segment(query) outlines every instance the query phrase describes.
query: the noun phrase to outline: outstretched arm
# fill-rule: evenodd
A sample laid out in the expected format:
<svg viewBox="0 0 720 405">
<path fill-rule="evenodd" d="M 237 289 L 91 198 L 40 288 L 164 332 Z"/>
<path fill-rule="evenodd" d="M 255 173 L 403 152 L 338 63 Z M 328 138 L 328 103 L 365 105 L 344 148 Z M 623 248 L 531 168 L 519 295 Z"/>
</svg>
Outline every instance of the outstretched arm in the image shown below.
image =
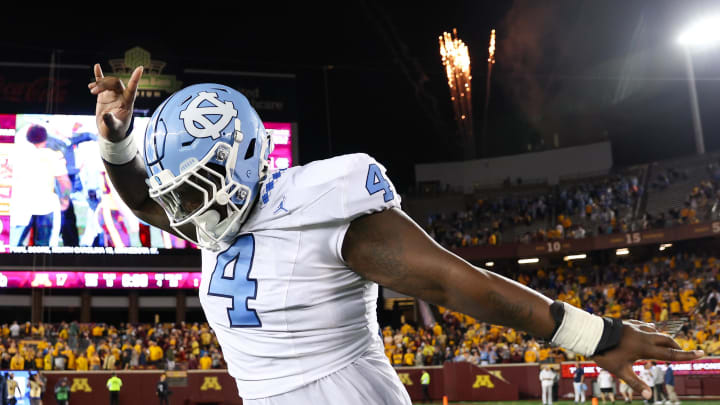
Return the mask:
<svg viewBox="0 0 720 405">
<path fill-rule="evenodd" d="M 441 247 L 399 209 L 390 209 L 382 212 L 361 217 L 352 222 L 343 242 L 342 255 L 353 270 L 367 278 L 397 291 L 466 313 L 482 321 L 521 329 L 543 339 L 550 340 L 556 325 L 550 310 L 552 300 L 518 283 L 486 270 L 474 266 Z M 632 370 L 632 362 L 641 358 L 677 361 L 694 359 L 703 356 L 702 352 L 683 352 L 674 340 L 644 323 L 631 321 L 623 323 L 620 343 L 614 348 L 594 358 L 599 365 L 628 382 L 631 387 L 648 399 L 651 394 L 650 388 L 637 377 Z"/>
<path fill-rule="evenodd" d="M 100 64 L 95 64 L 94 71 L 96 81 L 88 84 L 91 94 L 97 95 L 96 114 L 96 121 L 100 137 L 112 142 L 119 142 L 123 140 L 130 126 L 137 88 L 144 68 L 139 67 L 134 70 L 126 88 L 122 81 L 115 77 L 104 77 Z M 183 238 L 169 226 L 169 221 L 165 212 L 160 205 L 150 198 L 145 180 L 147 176 L 141 157 L 138 153 L 134 159 L 122 165 L 114 165 L 103 160 L 104 165 L 112 183 L 122 199 L 138 218 L 152 225 Z M 194 235 L 193 225 L 186 225 L 187 229 L 183 229 L 183 233 Z"/>
</svg>

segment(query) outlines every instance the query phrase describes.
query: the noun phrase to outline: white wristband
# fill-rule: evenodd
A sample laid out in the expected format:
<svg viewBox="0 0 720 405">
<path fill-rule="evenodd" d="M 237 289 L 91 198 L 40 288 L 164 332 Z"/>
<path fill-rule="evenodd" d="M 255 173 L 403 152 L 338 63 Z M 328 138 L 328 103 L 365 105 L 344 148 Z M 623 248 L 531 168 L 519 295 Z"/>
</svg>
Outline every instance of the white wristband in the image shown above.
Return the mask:
<svg viewBox="0 0 720 405">
<path fill-rule="evenodd" d="M 98 137 L 98 142 L 102 159 L 109 163 L 116 165 L 123 165 L 133 160 L 137 154 L 138 150 L 132 134 L 128 134 L 124 139 L 118 142 L 112 142 L 101 136 Z"/>
<path fill-rule="evenodd" d="M 579 309 L 567 303 L 563 303 L 564 311 L 563 319 L 551 341 L 552 343 L 584 356 L 593 356 L 603 334 L 604 322 L 602 318 Z"/>
</svg>

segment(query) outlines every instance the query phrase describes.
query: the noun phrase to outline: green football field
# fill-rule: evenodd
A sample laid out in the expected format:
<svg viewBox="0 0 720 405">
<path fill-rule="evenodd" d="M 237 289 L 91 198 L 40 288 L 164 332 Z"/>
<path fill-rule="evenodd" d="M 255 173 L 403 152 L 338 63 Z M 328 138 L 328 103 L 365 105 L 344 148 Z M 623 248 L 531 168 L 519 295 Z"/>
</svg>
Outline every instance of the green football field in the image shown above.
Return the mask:
<svg viewBox="0 0 720 405">
<path fill-rule="evenodd" d="M 540 400 L 527 400 L 525 401 L 514 401 L 494 402 L 490 401 L 484 402 L 450 402 L 450 404 L 479 405 L 501 404 L 502 405 L 532 405 L 536 404 L 540 405 L 542 404 Z M 720 401 L 716 400 L 684 400 L 680 403 L 690 405 L 718 405 Z M 574 405 L 574 401 L 558 401 L 553 403 L 553 405 Z M 432 403 L 424 402 L 424 404 L 441 405 L 442 401 L 437 401 Z M 631 403 L 637 405 L 642 405 L 644 401 L 636 400 Z M 622 401 L 616 401 L 615 405 L 621 405 L 626 404 Z M 585 404 L 587 405 L 591 405 L 591 401 L 587 400 Z M 423 404 L 423 402 L 415 401 L 414 404 Z M 612 403 L 608 401 L 605 403 L 609 405 Z M 602 405 L 602 401 L 599 401 L 599 405 Z"/>
</svg>

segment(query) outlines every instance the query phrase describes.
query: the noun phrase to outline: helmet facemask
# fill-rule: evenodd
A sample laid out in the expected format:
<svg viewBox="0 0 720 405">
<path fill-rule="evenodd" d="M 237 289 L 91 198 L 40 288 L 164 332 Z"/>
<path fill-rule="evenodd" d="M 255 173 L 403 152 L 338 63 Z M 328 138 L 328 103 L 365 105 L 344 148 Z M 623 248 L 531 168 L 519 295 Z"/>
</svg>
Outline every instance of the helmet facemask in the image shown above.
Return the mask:
<svg viewBox="0 0 720 405">
<path fill-rule="evenodd" d="M 232 178 L 232 168 L 209 162 L 213 160 L 224 160 L 229 163 L 237 154 L 237 141 L 234 147 L 219 141 L 201 161 L 184 162 L 181 174 L 175 178 L 169 170 L 164 170 L 148 180 L 150 196 L 166 211 L 170 222 L 170 227 L 183 237 L 201 247 L 218 251 L 220 242 L 235 236 L 247 216 L 254 197 L 251 189 Z M 188 235 L 179 228 L 187 224 L 195 225 L 197 235 Z"/>
</svg>

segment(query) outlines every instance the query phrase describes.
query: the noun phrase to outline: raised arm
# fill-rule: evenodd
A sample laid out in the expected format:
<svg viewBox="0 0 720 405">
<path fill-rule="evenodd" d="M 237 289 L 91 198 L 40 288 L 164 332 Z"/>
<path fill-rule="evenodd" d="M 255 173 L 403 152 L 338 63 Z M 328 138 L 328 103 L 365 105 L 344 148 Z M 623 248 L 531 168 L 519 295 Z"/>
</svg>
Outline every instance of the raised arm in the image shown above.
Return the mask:
<svg viewBox="0 0 720 405">
<path fill-rule="evenodd" d="M 361 217 L 352 222 L 343 242 L 342 255 L 353 270 L 367 278 L 397 291 L 466 313 L 482 321 L 517 328 L 549 341 L 553 336 L 557 324 L 551 312 L 552 300 L 518 283 L 486 270 L 476 267 L 441 247 L 399 209 L 390 209 L 382 212 Z M 652 326 L 634 321 L 628 321 L 618 327 L 621 332 L 620 343 L 594 358 L 599 365 L 628 382 L 630 386 L 648 399 L 651 394 L 650 388 L 637 377 L 632 370 L 632 362 L 641 358 L 675 361 L 696 359 L 704 354 L 700 351 L 688 352 L 682 351 L 674 340 L 668 336 L 657 332 Z M 569 331 L 580 335 L 582 331 Z"/>
<path fill-rule="evenodd" d="M 139 67 L 134 70 L 126 88 L 122 81 L 115 77 L 104 77 L 100 64 L 96 64 L 93 69 L 96 81 L 88 84 L 91 94 L 97 95 L 96 114 L 96 121 L 100 137 L 110 142 L 118 143 L 124 140 L 131 123 L 134 103 L 138 85 L 144 68 Z M 162 207 L 149 197 L 148 188 L 145 182 L 147 175 L 140 155 L 136 153 L 135 158 L 124 164 L 113 164 L 103 160 L 104 165 L 112 183 L 122 199 L 137 217 L 150 224 L 181 237 L 170 227 L 168 218 Z M 194 230 L 188 228 L 193 226 L 188 224 L 187 234 L 194 235 Z"/>
</svg>

